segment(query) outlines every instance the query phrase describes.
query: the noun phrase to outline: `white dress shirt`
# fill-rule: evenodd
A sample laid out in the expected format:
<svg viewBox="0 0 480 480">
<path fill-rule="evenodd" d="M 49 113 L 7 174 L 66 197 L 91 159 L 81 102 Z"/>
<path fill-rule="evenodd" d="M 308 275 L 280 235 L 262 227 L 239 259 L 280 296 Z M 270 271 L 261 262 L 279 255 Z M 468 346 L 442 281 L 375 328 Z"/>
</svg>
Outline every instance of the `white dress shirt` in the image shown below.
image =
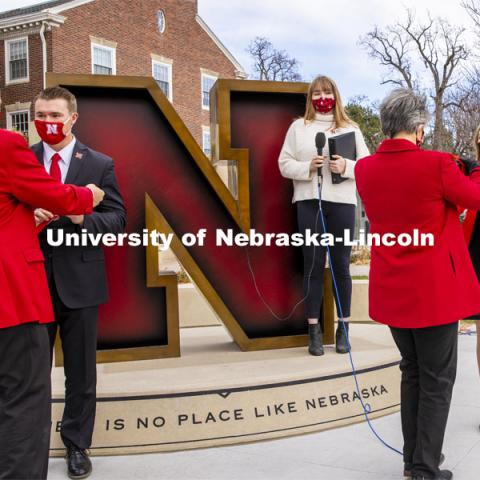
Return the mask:
<svg viewBox="0 0 480 480">
<path fill-rule="evenodd" d="M 66 178 L 71 161 L 76 141 L 75 136 L 72 141 L 62 149 L 57 152 L 50 147 L 47 143 L 43 142 L 44 152 L 43 158 L 44 160 L 44 166 L 48 174 L 50 174 L 50 171 L 52 162 L 52 158 L 55 153 L 59 154 L 61 158 L 61 161 L 59 161 L 59 166 L 61 173 L 61 179 L 64 184 L 66 179 Z"/>
</svg>

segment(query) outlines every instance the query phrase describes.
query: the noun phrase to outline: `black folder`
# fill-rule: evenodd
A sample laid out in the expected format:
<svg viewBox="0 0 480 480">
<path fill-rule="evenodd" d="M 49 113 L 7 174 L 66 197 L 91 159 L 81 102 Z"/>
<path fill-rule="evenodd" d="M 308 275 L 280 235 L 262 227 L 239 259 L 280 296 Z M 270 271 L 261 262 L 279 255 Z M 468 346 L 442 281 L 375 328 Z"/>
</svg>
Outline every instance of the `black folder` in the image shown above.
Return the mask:
<svg viewBox="0 0 480 480">
<path fill-rule="evenodd" d="M 343 134 L 338 135 L 328 138 L 329 152 L 330 156 L 335 155 L 339 155 L 346 159 L 349 159 L 355 161 L 356 159 L 356 145 L 355 132 L 348 132 Z M 331 172 L 332 184 L 339 184 L 348 179 L 343 177 L 340 174 Z"/>
</svg>

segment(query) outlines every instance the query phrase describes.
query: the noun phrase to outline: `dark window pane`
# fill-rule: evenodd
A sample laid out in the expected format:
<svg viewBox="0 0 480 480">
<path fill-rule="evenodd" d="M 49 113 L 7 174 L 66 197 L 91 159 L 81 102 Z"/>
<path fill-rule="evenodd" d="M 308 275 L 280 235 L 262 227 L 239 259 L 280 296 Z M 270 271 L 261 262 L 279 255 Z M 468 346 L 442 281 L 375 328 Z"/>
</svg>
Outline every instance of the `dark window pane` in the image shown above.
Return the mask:
<svg viewBox="0 0 480 480">
<path fill-rule="evenodd" d="M 27 78 L 27 61 L 26 59 L 24 60 L 19 60 L 11 61 L 10 64 L 10 80 L 15 80 Z"/>
<path fill-rule="evenodd" d="M 11 117 L 11 128 L 23 134 L 28 143 L 29 116 L 28 112 L 19 112 L 17 113 L 12 113 L 10 119 Z"/>
<path fill-rule="evenodd" d="M 202 104 L 203 106 L 208 108 L 209 106 L 209 97 L 210 91 L 214 84 L 216 80 L 215 78 L 210 77 L 202 76 Z"/>
<path fill-rule="evenodd" d="M 169 98 L 169 83 L 165 81 L 156 80 L 159 86 L 167 98 Z"/>
<path fill-rule="evenodd" d="M 99 74 L 112 75 L 112 69 L 108 67 L 106 67 L 99 65 L 94 65 L 94 74 Z"/>
<path fill-rule="evenodd" d="M 206 107 L 209 107 L 209 92 L 202 92 L 202 105 Z"/>
<path fill-rule="evenodd" d="M 9 43 L 9 72 L 10 80 L 16 80 L 23 79 L 28 77 L 27 58 L 27 40 L 20 40 Z"/>
</svg>

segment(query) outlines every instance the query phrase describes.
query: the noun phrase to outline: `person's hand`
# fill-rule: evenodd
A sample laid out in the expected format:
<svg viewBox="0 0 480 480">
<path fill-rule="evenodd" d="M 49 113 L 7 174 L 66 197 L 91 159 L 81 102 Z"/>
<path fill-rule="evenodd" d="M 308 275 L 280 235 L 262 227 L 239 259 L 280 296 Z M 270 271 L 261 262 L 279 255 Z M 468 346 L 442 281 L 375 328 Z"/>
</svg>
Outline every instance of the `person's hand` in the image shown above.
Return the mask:
<svg viewBox="0 0 480 480">
<path fill-rule="evenodd" d="M 329 162 L 330 171 L 334 173 L 340 174 L 344 174 L 346 169 L 346 160 L 342 157 L 338 155 L 332 155 L 332 159 L 334 159 Z"/>
<path fill-rule="evenodd" d="M 49 222 L 58 219 L 59 217 L 55 215 L 51 212 L 47 210 L 40 208 L 38 208 L 34 210 L 35 223 L 36 225 L 37 226 L 44 222 Z"/>
<path fill-rule="evenodd" d="M 68 217 L 72 222 L 73 223 L 77 225 L 82 225 L 84 221 L 84 215 L 67 215 L 67 219 Z"/>
<path fill-rule="evenodd" d="M 309 170 L 311 174 L 312 173 L 316 172 L 317 170 L 323 166 L 325 158 L 324 156 L 315 156 L 311 161 Z"/>
<path fill-rule="evenodd" d="M 92 191 L 93 195 L 93 207 L 95 207 L 99 204 L 100 204 L 104 197 L 105 193 L 104 191 L 93 184 L 89 184 L 85 186 L 90 189 Z"/>
</svg>

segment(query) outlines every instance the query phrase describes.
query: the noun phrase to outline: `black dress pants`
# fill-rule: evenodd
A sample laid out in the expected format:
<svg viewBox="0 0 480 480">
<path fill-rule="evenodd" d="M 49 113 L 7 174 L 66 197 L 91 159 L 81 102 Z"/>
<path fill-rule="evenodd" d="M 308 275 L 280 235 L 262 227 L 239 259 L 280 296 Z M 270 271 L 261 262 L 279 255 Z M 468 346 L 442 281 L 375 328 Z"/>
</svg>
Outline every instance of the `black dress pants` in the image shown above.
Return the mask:
<svg viewBox="0 0 480 480">
<path fill-rule="evenodd" d="M 96 410 L 96 357 L 98 306 L 78 309 L 70 309 L 60 300 L 53 278 L 50 283 L 50 288 L 56 321 L 48 326 L 52 359 L 55 340 L 58 328 L 59 329 L 64 359 L 64 370 L 66 379 L 65 388 L 65 406 L 62 418 L 60 434 L 63 442 L 67 447 L 73 445 L 85 450 L 91 446 Z"/>
<path fill-rule="evenodd" d="M 307 230 L 320 234 L 327 233 L 331 234 L 336 238 L 343 238 L 346 230 L 350 231 L 350 238 L 353 239 L 355 224 L 355 205 L 332 202 L 322 201 L 322 208 L 326 229 L 324 233 L 322 221 L 320 217 L 318 200 L 312 200 L 297 201 L 297 219 L 299 232 L 305 235 Z M 326 260 L 326 247 L 306 245 L 302 247 L 304 266 L 304 278 L 303 287 L 306 298 L 305 305 L 307 318 L 319 318 L 323 301 L 324 281 L 324 272 Z M 339 300 L 334 294 L 338 315 L 342 312 L 345 319 L 351 316 L 352 282 L 350 272 L 351 247 L 335 241 L 335 245 L 330 247 L 331 258 L 339 295 Z M 340 300 L 341 310 L 337 301 Z"/>
<path fill-rule="evenodd" d="M 391 328 L 392 335 L 402 357 L 400 368 L 402 372 L 401 389 L 401 414 L 404 443 L 404 461 L 414 474 L 428 478 L 433 478 L 440 472 L 438 468 L 456 375 L 457 359 L 458 322 L 443 325 L 418 329 L 407 329 Z"/>
<path fill-rule="evenodd" d="M 49 344 L 46 326 L 35 323 L 28 323 L 0 330 L 0 479 L 30 480 L 47 479 L 51 423 L 51 390 L 49 356 Z"/>
</svg>

